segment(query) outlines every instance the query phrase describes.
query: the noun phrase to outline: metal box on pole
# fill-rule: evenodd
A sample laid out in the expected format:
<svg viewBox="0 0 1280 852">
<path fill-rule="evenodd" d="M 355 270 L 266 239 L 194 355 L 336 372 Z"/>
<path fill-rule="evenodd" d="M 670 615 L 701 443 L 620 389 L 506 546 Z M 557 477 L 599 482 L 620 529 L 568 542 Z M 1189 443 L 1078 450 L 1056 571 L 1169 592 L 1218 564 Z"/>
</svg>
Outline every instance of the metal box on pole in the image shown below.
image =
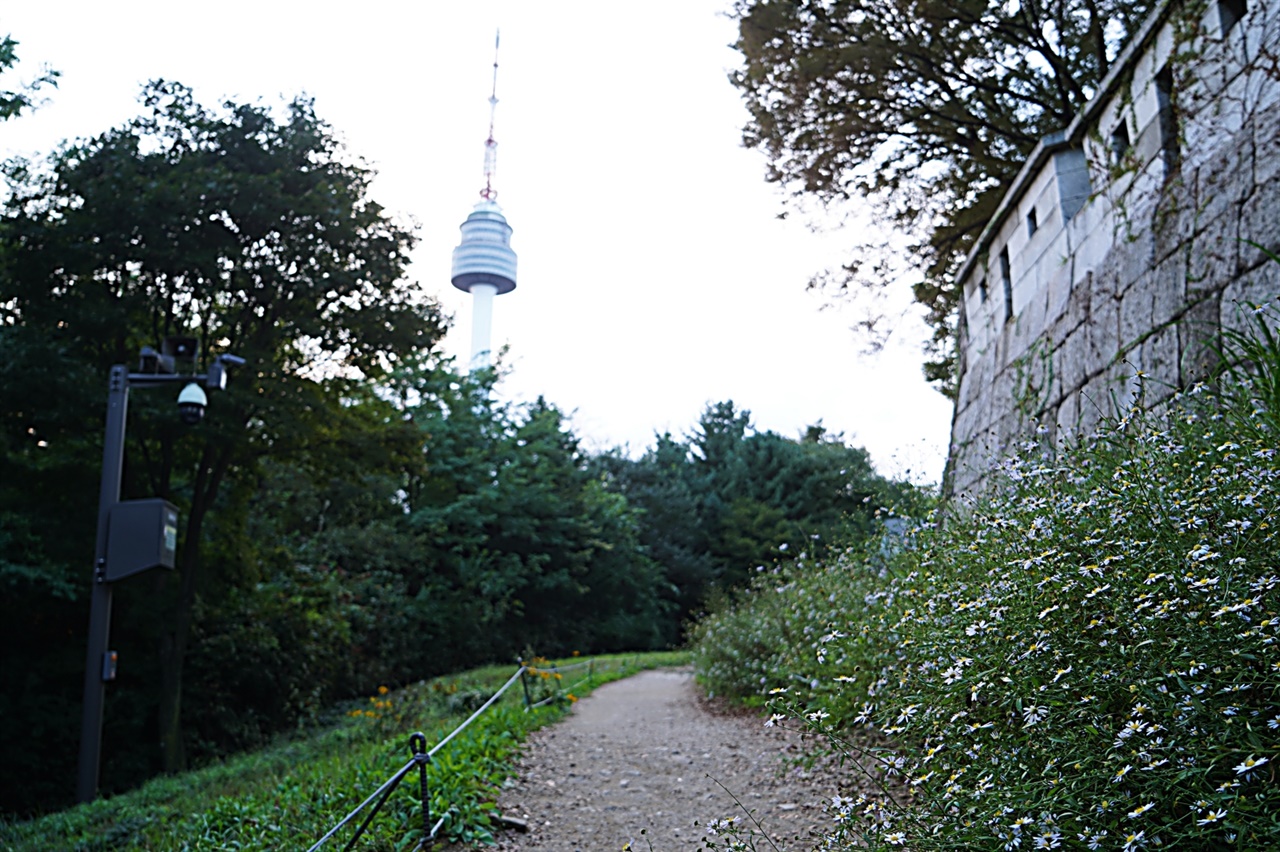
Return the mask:
<svg viewBox="0 0 1280 852">
<path fill-rule="evenodd" d="M 118 502 L 110 510 L 105 579 L 111 582 L 157 567 L 174 568 L 176 564 L 176 547 L 178 527 L 178 513 L 176 507 L 161 498 Z"/>
</svg>

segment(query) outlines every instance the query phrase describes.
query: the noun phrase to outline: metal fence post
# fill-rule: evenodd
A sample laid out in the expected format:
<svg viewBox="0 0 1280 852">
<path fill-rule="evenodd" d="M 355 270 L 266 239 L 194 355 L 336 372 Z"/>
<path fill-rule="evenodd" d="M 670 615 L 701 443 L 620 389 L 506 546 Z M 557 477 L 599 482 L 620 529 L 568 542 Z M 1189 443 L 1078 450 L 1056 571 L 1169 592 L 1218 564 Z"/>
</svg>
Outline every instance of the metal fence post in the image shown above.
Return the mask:
<svg viewBox="0 0 1280 852">
<path fill-rule="evenodd" d="M 424 834 L 420 849 L 431 850 L 434 846 L 430 816 L 430 804 L 427 771 L 427 764 L 430 760 L 428 755 L 425 735 L 420 732 L 416 732 L 410 736 L 410 749 L 419 768 L 420 793 Z"/>
<path fill-rule="evenodd" d="M 532 703 L 527 678 L 527 665 L 521 659 L 521 670 L 520 674 L 523 691 L 526 710 L 530 708 Z"/>
</svg>

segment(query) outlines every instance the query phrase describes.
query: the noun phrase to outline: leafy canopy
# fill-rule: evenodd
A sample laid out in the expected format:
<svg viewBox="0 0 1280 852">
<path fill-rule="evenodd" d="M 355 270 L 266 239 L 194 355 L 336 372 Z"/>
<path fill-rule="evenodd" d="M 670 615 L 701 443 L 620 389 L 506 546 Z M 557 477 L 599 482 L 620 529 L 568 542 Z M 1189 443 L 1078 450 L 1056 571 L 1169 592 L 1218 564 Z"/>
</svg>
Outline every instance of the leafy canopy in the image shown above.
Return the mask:
<svg viewBox="0 0 1280 852">
<path fill-rule="evenodd" d="M 28 83 L 20 84 L 15 88 L 7 88 L 10 84 L 6 82 L 0 85 L 0 121 L 16 117 L 25 109 L 35 106 L 34 94 L 43 86 L 48 85 L 56 86 L 59 72 L 43 67 L 38 76 Z M 16 50 L 19 43 L 8 34 L 0 38 L 0 76 L 10 72 L 18 62 Z"/>
<path fill-rule="evenodd" d="M 47 609 L 25 605 L 46 589 L 72 595 L 92 549 L 92 523 L 108 369 L 114 364 L 134 365 L 140 349 L 172 334 L 195 337 L 206 356 L 229 350 L 247 359 L 195 431 L 177 425 L 171 393 L 138 391 L 131 399 L 123 498 L 161 496 L 179 504 L 182 521 L 178 573 L 156 577 L 150 617 L 137 622 L 139 642 L 155 642 L 161 650 L 160 692 L 160 733 L 167 769 L 182 766 L 181 698 L 183 665 L 199 598 L 214 600 L 255 582 L 243 521 L 261 462 L 342 453 L 352 444 L 340 426 L 378 429 L 345 414 L 359 384 L 377 382 L 402 361 L 429 352 L 444 331 L 441 313 L 405 276 L 413 234 L 368 197 L 372 172 L 349 157 L 307 100 L 296 100 L 279 114 L 258 104 L 202 106 L 184 86 L 158 81 L 144 90 L 144 114 L 97 137 L 65 145 L 39 166 L 15 161 L 4 166 L 11 189 L 0 220 L 0 509 L 7 555 L 0 562 L 0 580 L 32 595 L 11 600 L 16 632 L 50 631 Z M 14 661 L 36 690 L 45 684 L 24 661 Z M 129 636 L 130 620 L 124 610 L 114 626 L 122 642 Z M 217 542 L 204 522 L 218 527 Z"/>
<path fill-rule="evenodd" d="M 641 459 L 629 460 L 614 453 L 594 460 L 608 485 L 641 511 L 639 541 L 662 569 L 668 595 L 683 614 L 699 612 L 710 592 L 743 586 L 759 567 L 802 551 L 824 550 L 829 546 L 863 538 L 873 532 L 876 508 L 914 493 L 909 483 L 892 483 L 876 473 L 866 450 L 845 444 L 842 435 L 827 433 L 821 425 L 810 426 L 799 441 L 752 427 L 749 411 L 737 409 L 731 400 L 708 405 L 692 434 L 684 442 L 663 434 Z"/>
</svg>

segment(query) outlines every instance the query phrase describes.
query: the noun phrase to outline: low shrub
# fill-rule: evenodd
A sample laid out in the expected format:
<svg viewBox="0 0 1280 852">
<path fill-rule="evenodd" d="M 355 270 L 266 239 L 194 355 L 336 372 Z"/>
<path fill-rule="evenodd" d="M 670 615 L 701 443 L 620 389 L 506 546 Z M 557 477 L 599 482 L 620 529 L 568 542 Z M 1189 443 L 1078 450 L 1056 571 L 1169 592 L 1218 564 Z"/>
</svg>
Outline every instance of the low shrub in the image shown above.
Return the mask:
<svg viewBox="0 0 1280 852">
<path fill-rule="evenodd" d="M 1052 453 L 1030 441 L 1002 466 L 1002 486 L 977 502 L 950 507 L 946 521 L 920 524 L 892 556 L 850 551 L 821 565 L 792 565 L 758 583 L 754 595 L 717 613 L 698 628 L 695 656 L 703 682 L 724 693 L 774 697 L 776 720 L 799 718 L 856 751 L 879 785 L 879 794 L 832 798 L 831 846 L 929 849 L 1251 849 L 1280 848 L 1280 796 L 1275 781 L 1280 752 L 1280 567 L 1276 562 L 1280 466 L 1267 406 L 1251 388 L 1247 369 L 1214 391 L 1197 387 L 1155 414 L 1136 408 L 1106 420 L 1087 443 Z"/>
</svg>

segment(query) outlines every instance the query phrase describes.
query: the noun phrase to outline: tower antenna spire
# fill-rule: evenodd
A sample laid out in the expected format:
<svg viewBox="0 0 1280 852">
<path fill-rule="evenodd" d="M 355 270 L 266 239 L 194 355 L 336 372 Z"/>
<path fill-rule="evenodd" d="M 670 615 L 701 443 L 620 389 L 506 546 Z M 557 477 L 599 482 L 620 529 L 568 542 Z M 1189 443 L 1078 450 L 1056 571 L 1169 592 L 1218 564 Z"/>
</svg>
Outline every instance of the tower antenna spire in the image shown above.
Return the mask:
<svg viewBox="0 0 1280 852">
<path fill-rule="evenodd" d="M 485 180 L 485 187 L 480 193 L 481 197 L 487 200 L 495 200 L 498 192 L 492 187 L 496 171 L 497 142 L 494 136 L 494 127 L 497 102 L 496 89 L 498 70 L 498 53 L 500 42 L 500 30 L 495 30 L 495 52 L 493 66 L 493 77 L 491 95 L 489 99 L 490 109 L 490 119 L 488 136 L 485 143 L 485 156 L 484 160 Z"/>
</svg>

